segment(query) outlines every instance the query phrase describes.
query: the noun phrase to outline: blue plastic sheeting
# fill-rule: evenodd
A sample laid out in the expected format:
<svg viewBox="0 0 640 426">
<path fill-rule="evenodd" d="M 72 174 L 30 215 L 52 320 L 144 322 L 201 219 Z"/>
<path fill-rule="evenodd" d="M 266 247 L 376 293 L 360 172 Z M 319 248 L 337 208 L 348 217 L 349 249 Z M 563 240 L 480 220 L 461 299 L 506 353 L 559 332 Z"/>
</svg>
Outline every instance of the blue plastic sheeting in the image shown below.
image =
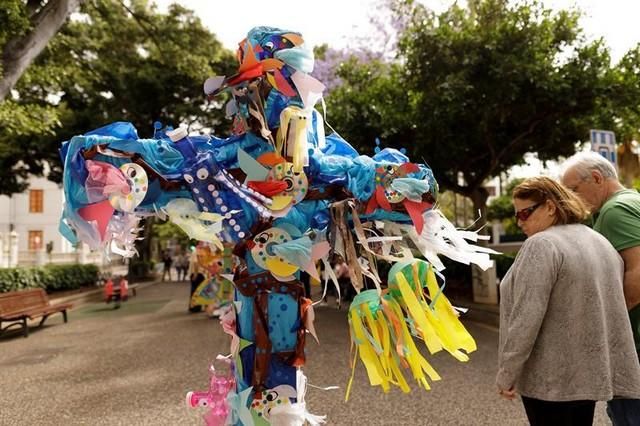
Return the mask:
<svg viewBox="0 0 640 426">
<path fill-rule="evenodd" d="M 288 223 L 301 230 L 305 231 L 310 228 L 317 229 L 322 229 L 326 228 L 328 221 L 327 214 L 328 202 L 324 200 L 310 200 L 308 201 L 303 201 L 292 207 L 292 208 L 285 218 L 279 218 L 274 221 L 274 226 L 278 227 L 280 223 Z"/>
<path fill-rule="evenodd" d="M 400 164 L 409 162 L 409 158 L 405 154 L 398 150 L 394 148 L 385 148 L 373 156 L 373 160 L 377 162 L 384 162 L 396 164 Z"/>
<path fill-rule="evenodd" d="M 238 148 L 242 148 L 246 152 L 254 158 L 256 158 L 265 153 L 274 151 L 273 146 L 260 137 L 250 133 L 223 139 L 212 137 L 210 143 L 213 156 L 220 167 L 226 169 L 239 167 L 237 156 Z"/>
<path fill-rule="evenodd" d="M 328 155 L 335 155 L 350 158 L 355 158 L 359 155 L 357 151 L 347 142 L 341 137 L 335 133 L 332 133 L 326 136 L 326 143 L 325 147 L 321 149 L 322 153 Z"/>
</svg>

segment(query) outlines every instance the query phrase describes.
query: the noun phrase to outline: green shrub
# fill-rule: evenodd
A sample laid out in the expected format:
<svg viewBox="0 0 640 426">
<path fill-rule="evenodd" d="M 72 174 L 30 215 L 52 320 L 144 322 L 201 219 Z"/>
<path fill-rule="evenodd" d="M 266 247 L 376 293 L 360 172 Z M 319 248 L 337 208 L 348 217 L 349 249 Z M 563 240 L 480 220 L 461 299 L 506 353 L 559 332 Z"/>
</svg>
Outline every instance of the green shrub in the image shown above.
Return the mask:
<svg viewBox="0 0 640 426">
<path fill-rule="evenodd" d="M 499 279 L 502 280 L 509 269 L 512 265 L 516 257 L 517 253 L 504 253 L 500 255 L 492 255 L 492 259 L 495 261 L 496 267 L 496 274 Z"/>
<path fill-rule="evenodd" d="M 99 272 L 99 268 L 94 265 L 84 265 L 74 264 L 72 265 L 49 265 L 42 267 L 37 267 L 25 268 L 21 267 L 0 269 L 0 292 L 14 291 L 31 288 L 44 288 L 49 292 L 53 291 L 77 289 L 82 286 L 93 285 L 97 280 Z"/>
<path fill-rule="evenodd" d="M 135 258 L 131 258 L 129 266 L 129 278 L 131 282 L 148 279 L 153 277 L 154 272 L 155 262 L 151 261 L 145 261 Z"/>
</svg>

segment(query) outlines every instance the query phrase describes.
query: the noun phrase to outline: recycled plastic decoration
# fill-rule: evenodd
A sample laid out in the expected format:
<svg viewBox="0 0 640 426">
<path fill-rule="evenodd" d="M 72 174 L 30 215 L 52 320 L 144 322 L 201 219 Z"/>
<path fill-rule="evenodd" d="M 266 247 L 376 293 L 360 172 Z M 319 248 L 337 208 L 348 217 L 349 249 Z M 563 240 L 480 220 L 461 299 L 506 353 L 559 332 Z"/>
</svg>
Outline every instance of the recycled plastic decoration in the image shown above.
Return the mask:
<svg viewBox="0 0 640 426">
<path fill-rule="evenodd" d="M 461 362 L 468 360 L 467 354 L 475 350 L 475 343 L 459 321 L 435 276 L 444 267 L 438 258 L 440 253 L 462 263 L 474 263 L 485 269 L 491 265 L 487 249 L 466 243 L 481 238 L 473 232 L 457 231 L 435 208 L 438 186 L 428 165 L 411 162 L 402 150 L 377 148 L 374 157 L 361 155 L 336 133 L 325 135 L 322 115 L 314 107 L 321 99 L 324 85 L 312 77 L 314 54 L 298 33 L 267 27 L 255 27 L 239 45 L 237 75 L 211 78 L 204 83 L 205 93 L 211 97 L 227 91 L 232 97 L 225 109 L 233 121 L 233 135 L 223 139 L 213 136 L 189 136 L 184 128 L 158 130 L 154 139 L 140 139 L 131 123 L 117 122 L 76 137 L 63 144 L 65 204 L 59 230 L 73 243 L 84 241 L 93 249 L 128 257 L 135 255 L 134 243 L 141 218 L 148 216 L 168 217 L 191 237 L 222 249 L 229 243 L 240 260 L 233 277 L 235 299 L 221 315 L 222 328 L 231 338 L 231 354 L 226 358 L 232 375 L 212 375 L 210 391 L 189 394 L 189 406 L 207 406 L 206 424 L 283 425 L 319 424 L 325 419 L 308 413 L 305 401 L 306 378 L 302 371 L 306 330 L 315 337 L 313 306 L 297 277 L 302 270 L 319 280 L 316 263 L 325 264 L 324 279 L 337 283 L 327 259 L 338 253 L 348 262 L 351 282 L 359 293 L 348 311 L 354 356 L 363 362 L 371 384 L 388 391 L 392 384 L 408 393 L 407 373 L 425 388 L 440 378 L 418 350 L 415 338 L 423 339 L 430 354 L 444 349 Z M 378 260 L 398 263 L 392 267 L 384 291 L 375 265 Z M 373 282 L 377 289 L 362 291 L 364 277 Z M 426 260 L 413 258 L 418 251 Z"/>
<path fill-rule="evenodd" d="M 205 279 L 195 290 L 191 298 L 190 307 L 199 306 L 205 306 L 210 314 L 218 314 L 219 309 L 231 303 L 233 299 L 233 260 L 232 249 L 234 248 L 227 244 L 222 252 L 213 250 L 205 243 L 201 243 L 195 248 L 198 261 L 198 269 L 205 273 Z"/>
</svg>

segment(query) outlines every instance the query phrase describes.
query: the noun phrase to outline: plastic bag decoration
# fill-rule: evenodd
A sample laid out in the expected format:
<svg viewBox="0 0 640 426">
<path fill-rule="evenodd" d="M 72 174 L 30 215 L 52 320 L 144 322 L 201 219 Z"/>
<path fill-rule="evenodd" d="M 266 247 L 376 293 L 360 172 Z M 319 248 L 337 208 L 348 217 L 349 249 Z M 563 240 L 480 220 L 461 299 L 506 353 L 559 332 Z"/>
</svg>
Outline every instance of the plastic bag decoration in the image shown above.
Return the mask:
<svg viewBox="0 0 640 426">
<path fill-rule="evenodd" d="M 374 157 L 362 155 L 336 134 L 324 134 L 324 122 L 316 107 L 325 86 L 310 75 L 314 64 L 313 52 L 298 33 L 267 27 L 256 27 L 239 43 L 237 73 L 228 77 L 212 77 L 203 84 L 206 95 L 214 96 L 226 90 L 232 97 L 225 109 L 233 122 L 233 134 L 227 138 L 188 135 L 185 129 L 162 131 L 158 125 L 153 139 L 141 139 L 131 123 L 114 123 L 64 142 L 60 152 L 64 166 L 65 204 L 59 230 L 73 243 L 84 241 L 95 249 L 131 257 L 139 218 L 154 215 L 173 221 L 191 237 L 222 249 L 229 244 L 240 260 L 231 278 L 235 289 L 234 301 L 221 308 L 221 324 L 231 340 L 232 379 L 219 386 L 213 383 L 208 394 L 191 394 L 189 405 L 215 404 L 216 410 L 207 417 L 208 424 L 319 424 L 324 418 L 309 414 L 305 401 L 306 378 L 302 371 L 307 330 L 315 338 L 313 306 L 298 278 L 301 270 L 315 278 L 336 281 L 329 264 L 330 255 L 341 255 L 347 263 L 353 286 L 359 291 L 368 280 L 372 285 L 356 297 L 349 311 L 352 341 L 373 385 L 380 385 L 386 391 L 393 383 L 408 391 L 403 369 L 425 388 L 439 377 L 419 351 L 413 337 L 423 339 L 431 353 L 444 349 L 461 362 L 476 347 L 437 286 L 433 273 L 442 266 L 437 257 L 443 254 L 461 262 L 489 266 L 488 250 L 465 242 L 479 238 L 475 233 L 457 231 L 434 207 L 438 187 L 428 166 L 412 162 L 401 150 L 377 148 Z M 383 292 L 376 262 L 401 262 Z M 416 248 L 429 260 L 430 265 L 413 257 Z M 230 386 L 226 399 L 213 394 Z M 318 276 L 318 263 L 326 265 L 324 277 Z"/>
</svg>

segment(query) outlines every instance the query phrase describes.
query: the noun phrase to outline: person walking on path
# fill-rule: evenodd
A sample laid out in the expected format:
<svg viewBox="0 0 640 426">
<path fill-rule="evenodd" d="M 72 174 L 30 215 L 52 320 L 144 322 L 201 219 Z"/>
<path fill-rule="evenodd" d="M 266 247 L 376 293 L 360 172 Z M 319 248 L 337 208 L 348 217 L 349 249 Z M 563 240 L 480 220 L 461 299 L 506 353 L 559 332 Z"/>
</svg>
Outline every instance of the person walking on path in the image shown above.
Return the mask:
<svg viewBox="0 0 640 426">
<path fill-rule="evenodd" d="M 173 260 L 171 256 L 168 251 L 165 251 L 163 255 L 162 261 L 164 266 L 163 272 L 162 279 L 161 281 L 165 281 L 165 276 L 169 275 L 168 276 L 170 282 L 172 280 L 171 271 L 171 267 L 173 263 Z"/>
<path fill-rule="evenodd" d="M 525 180 L 513 190 L 513 200 L 518 225 L 528 237 L 500 285 L 501 294 L 497 384 L 500 396 L 513 400 L 519 393 L 531 425 L 592 425 L 596 400 L 607 401 L 615 397 L 640 398 L 640 364 L 636 356 L 631 329 L 627 318 L 622 287 L 623 273 L 622 259 L 604 237 L 581 223 L 588 215 L 585 205 L 577 196 L 546 176 Z"/>
<path fill-rule="evenodd" d="M 177 258 L 176 262 L 177 278 L 178 281 L 185 281 L 187 278 L 187 272 L 189 268 L 189 259 L 186 253 L 183 251 Z"/>
<path fill-rule="evenodd" d="M 627 189 L 619 182 L 616 169 L 607 159 L 595 152 L 583 152 L 572 156 L 562 165 L 564 170 L 562 182 L 586 202 L 592 213 L 593 229 L 603 235 L 619 253 L 624 262 L 624 273 L 623 288 L 637 353 L 640 358 L 640 195 L 635 189 Z M 607 412 L 615 426 L 640 425 L 640 400 L 616 398 L 608 403 Z"/>
</svg>

